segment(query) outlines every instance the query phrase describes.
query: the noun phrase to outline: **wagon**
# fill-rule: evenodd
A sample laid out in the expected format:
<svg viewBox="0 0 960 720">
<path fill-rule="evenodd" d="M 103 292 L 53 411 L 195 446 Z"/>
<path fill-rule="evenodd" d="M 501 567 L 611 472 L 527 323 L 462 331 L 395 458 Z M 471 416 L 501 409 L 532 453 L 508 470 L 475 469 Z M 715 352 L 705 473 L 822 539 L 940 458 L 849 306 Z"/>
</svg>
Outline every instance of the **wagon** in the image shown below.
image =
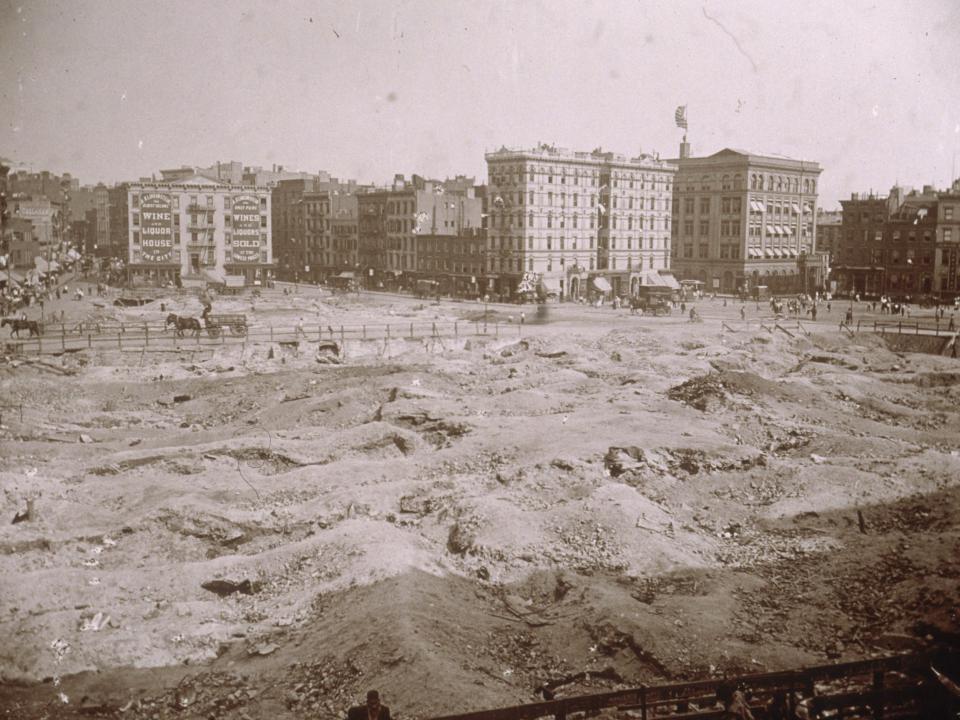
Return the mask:
<svg viewBox="0 0 960 720">
<path fill-rule="evenodd" d="M 223 328 L 229 328 L 232 335 L 237 336 L 247 336 L 247 320 L 245 314 L 208 314 L 205 318 L 205 326 L 209 336 L 214 338 L 219 337 Z"/>
</svg>

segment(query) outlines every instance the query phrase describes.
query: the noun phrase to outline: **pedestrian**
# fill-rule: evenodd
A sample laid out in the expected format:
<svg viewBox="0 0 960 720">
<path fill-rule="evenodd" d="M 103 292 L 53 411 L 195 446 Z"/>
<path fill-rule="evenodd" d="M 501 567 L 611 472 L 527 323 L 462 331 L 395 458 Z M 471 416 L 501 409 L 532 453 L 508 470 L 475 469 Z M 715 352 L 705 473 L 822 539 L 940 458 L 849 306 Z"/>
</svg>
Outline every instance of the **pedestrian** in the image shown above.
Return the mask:
<svg viewBox="0 0 960 720">
<path fill-rule="evenodd" d="M 816 321 L 817 317 L 817 307 L 818 306 L 814 305 L 811 308 L 811 317 L 812 321 Z"/>
<path fill-rule="evenodd" d="M 832 307 L 831 301 L 828 300 L 827 305 L 827 309 L 828 315 L 831 311 Z"/>
<path fill-rule="evenodd" d="M 367 694 L 366 704 L 352 707 L 348 710 L 347 716 L 347 720 L 390 720 L 390 711 L 388 707 L 381 704 L 378 691 L 374 690 L 370 690 Z"/>
<path fill-rule="evenodd" d="M 952 333 L 955 329 L 955 315 L 951 313 L 951 316 L 949 320 L 948 330 Z"/>
<path fill-rule="evenodd" d="M 298 337 L 302 336 L 306 337 L 304 329 L 303 317 L 300 317 L 298 322 L 296 326 L 296 331 L 295 336 Z"/>
<path fill-rule="evenodd" d="M 740 311 L 740 315 L 742 320 L 745 320 L 745 308 L 742 306 L 741 305 Z"/>
</svg>

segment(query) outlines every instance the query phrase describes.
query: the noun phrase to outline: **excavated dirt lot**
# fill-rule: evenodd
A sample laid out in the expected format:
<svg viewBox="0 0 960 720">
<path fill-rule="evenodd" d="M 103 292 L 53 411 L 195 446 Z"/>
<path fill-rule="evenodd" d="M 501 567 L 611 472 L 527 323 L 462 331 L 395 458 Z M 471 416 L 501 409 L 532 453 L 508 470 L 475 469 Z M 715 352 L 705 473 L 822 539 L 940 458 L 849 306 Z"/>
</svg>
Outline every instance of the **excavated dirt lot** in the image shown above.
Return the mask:
<svg viewBox="0 0 960 720">
<path fill-rule="evenodd" d="M 355 345 L 341 365 L 318 364 L 310 346 L 227 346 L 219 350 L 151 353 L 108 351 L 0 365 L 0 519 L 0 718 L 333 718 L 375 686 L 398 716 L 415 718 L 537 700 L 546 689 L 560 696 L 639 684 L 869 657 L 957 635 L 960 564 L 960 362 L 938 356 L 892 352 L 872 333 L 849 337 L 837 332 L 838 308 L 794 337 L 760 328 L 754 305 L 741 323 L 738 304 L 702 303 L 703 324 L 572 306 L 552 308 L 547 324 L 502 324 L 499 337 Z M 259 323 L 303 317 L 328 324 L 479 317 L 477 304 L 428 305 L 392 297 L 282 296 L 276 292 L 258 301 L 223 300 L 217 310 L 247 312 Z M 63 305 L 73 317 L 156 320 L 159 308 L 112 309 L 85 302 Z M 196 300 L 172 301 L 170 310 L 199 311 Z M 518 319 L 519 309 L 498 306 L 490 316 Z M 13 524 L 31 498 L 36 518 Z"/>
</svg>

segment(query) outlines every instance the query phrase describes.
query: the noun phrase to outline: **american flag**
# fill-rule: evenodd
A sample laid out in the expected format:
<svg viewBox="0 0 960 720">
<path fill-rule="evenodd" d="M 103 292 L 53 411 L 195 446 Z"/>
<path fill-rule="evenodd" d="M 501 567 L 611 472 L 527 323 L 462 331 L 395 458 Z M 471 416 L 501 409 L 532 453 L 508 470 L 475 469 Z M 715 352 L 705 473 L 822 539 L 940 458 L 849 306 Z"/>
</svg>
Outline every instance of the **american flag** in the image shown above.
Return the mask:
<svg viewBox="0 0 960 720">
<path fill-rule="evenodd" d="M 686 114 L 687 106 L 677 106 L 675 113 L 675 121 L 677 126 L 686 130 L 688 126 Z"/>
</svg>

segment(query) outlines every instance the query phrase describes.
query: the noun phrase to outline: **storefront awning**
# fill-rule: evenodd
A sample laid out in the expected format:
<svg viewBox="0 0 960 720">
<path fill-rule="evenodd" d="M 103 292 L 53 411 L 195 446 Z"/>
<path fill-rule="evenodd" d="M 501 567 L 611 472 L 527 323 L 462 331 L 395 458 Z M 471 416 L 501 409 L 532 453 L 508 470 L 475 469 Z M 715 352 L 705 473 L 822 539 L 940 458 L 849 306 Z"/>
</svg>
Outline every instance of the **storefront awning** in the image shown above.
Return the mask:
<svg viewBox="0 0 960 720">
<path fill-rule="evenodd" d="M 554 293 L 559 294 L 561 289 L 559 278 L 551 277 L 542 277 L 539 282 L 539 284 L 543 289 L 549 293 Z"/>
<path fill-rule="evenodd" d="M 592 277 L 591 281 L 594 287 L 598 290 L 602 292 L 609 292 L 613 289 L 607 279 L 601 276 L 597 276 L 593 278 Z"/>
<path fill-rule="evenodd" d="M 774 226 L 770 225 L 766 225 L 766 234 L 770 236 L 773 236 L 777 234 Z"/>
<path fill-rule="evenodd" d="M 763 204 L 758 201 L 750 200 L 751 209 L 757 212 L 763 212 L 765 208 Z"/>
<path fill-rule="evenodd" d="M 791 206 L 795 214 L 800 214 L 800 209 L 799 204 L 795 203 L 792 203 Z"/>
<path fill-rule="evenodd" d="M 681 285 L 673 274 L 669 272 L 657 272 L 657 275 L 661 282 L 667 287 L 677 290 L 681 289 Z"/>
<path fill-rule="evenodd" d="M 772 249 L 768 248 L 764 249 L 764 254 L 766 258 L 772 258 L 773 254 Z"/>
</svg>

